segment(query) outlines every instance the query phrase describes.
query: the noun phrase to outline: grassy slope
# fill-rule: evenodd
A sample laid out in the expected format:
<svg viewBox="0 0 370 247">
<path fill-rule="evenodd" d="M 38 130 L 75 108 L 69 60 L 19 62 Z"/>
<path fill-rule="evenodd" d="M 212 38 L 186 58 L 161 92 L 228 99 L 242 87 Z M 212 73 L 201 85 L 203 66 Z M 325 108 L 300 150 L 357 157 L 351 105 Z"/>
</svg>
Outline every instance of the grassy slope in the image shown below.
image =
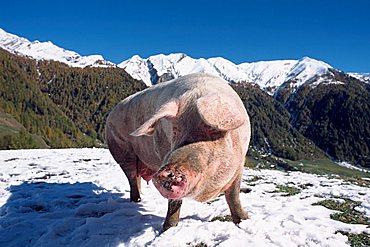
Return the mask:
<svg viewBox="0 0 370 247">
<path fill-rule="evenodd" d="M 20 135 L 21 130 L 26 131 L 26 130 L 22 124 L 21 124 L 12 116 L 10 114 L 0 113 L 0 137 L 1 139 L 5 137 L 6 136 L 12 136 L 14 137 Z M 34 134 L 30 134 L 28 131 L 27 134 L 31 136 L 34 142 L 36 143 L 38 148 L 49 148 L 49 147 L 45 142 L 42 137 L 39 136 Z"/>
<path fill-rule="evenodd" d="M 293 170 L 310 173 L 322 175 L 327 175 L 340 176 L 344 178 L 370 178 L 370 173 L 365 172 L 344 167 L 339 165 L 333 161 L 329 159 L 311 160 L 304 160 L 294 161 L 276 158 L 266 159 L 261 159 L 257 160 L 251 157 L 247 157 L 247 163 L 246 161 L 248 167 L 265 168 L 281 169 L 288 170 Z"/>
</svg>

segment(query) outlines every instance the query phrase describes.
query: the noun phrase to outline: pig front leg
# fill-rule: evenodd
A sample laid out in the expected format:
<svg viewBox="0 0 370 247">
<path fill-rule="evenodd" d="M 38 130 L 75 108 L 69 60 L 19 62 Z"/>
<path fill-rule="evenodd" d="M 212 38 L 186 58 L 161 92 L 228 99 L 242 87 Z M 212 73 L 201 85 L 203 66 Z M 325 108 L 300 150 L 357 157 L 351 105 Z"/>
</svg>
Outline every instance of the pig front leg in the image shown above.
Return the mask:
<svg viewBox="0 0 370 247">
<path fill-rule="evenodd" d="M 168 201 L 168 209 L 165 221 L 163 225 L 162 232 L 166 231 L 167 230 L 172 227 L 177 226 L 177 225 L 179 221 L 180 211 L 182 203 L 182 200 L 178 200 L 170 199 Z"/>
<path fill-rule="evenodd" d="M 119 164 L 121 168 L 124 172 L 129 182 L 130 186 L 130 201 L 136 202 L 140 202 L 141 200 L 140 192 L 141 184 L 141 178 L 137 173 L 137 169 L 138 161 L 134 161 L 136 162 L 126 163 L 121 163 Z"/>
<path fill-rule="evenodd" d="M 238 175 L 238 176 L 231 185 L 225 192 L 226 201 L 227 201 L 231 214 L 234 224 L 238 224 L 242 221 L 240 220 L 244 220 L 248 219 L 248 215 L 243 209 L 241 205 L 239 197 L 240 189 L 241 175 Z"/>
</svg>

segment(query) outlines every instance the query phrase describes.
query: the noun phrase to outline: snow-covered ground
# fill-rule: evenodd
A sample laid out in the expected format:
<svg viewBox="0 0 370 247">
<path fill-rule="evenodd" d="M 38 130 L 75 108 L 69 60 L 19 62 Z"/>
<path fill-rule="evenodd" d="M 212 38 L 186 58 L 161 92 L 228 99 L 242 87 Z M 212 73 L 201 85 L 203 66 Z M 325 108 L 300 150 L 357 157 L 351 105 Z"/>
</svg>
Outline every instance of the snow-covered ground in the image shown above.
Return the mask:
<svg viewBox="0 0 370 247">
<path fill-rule="evenodd" d="M 347 168 L 360 171 L 368 173 L 370 173 L 370 170 L 366 169 L 363 169 L 355 166 L 347 162 L 343 161 L 342 162 L 338 162 L 338 165 L 343 166 Z"/>
<path fill-rule="evenodd" d="M 0 151 L 0 246 L 193 246 L 201 243 L 212 246 L 348 246 L 347 237 L 335 231 L 340 230 L 356 233 L 365 232 L 370 233 L 370 229 L 363 225 L 351 225 L 330 219 L 331 210 L 321 206 L 312 206 L 312 204 L 325 199 L 316 195 L 325 197 L 340 196 L 362 202 L 357 209 L 370 217 L 370 188 L 356 186 L 340 180 L 297 172 L 287 173 L 269 170 L 244 170 L 242 189 L 250 188 L 250 193 L 241 193 L 241 201 L 250 218 L 237 226 L 230 222 L 210 221 L 213 217 L 229 214 L 229 210 L 223 196 L 210 203 L 200 203 L 190 200 L 184 200 L 181 213 L 181 219 L 178 226 L 160 234 L 161 226 L 167 211 L 167 202 L 151 184 L 142 183 L 143 201 L 139 203 L 130 203 L 129 198 L 129 188 L 127 180 L 106 149 L 62 149 L 60 150 L 32 150 Z M 301 192 L 292 196 L 285 196 L 281 193 L 273 193 L 278 185 L 287 185 L 296 187 L 303 186 Z M 250 180 L 256 177 L 260 177 L 254 183 Z"/>
</svg>

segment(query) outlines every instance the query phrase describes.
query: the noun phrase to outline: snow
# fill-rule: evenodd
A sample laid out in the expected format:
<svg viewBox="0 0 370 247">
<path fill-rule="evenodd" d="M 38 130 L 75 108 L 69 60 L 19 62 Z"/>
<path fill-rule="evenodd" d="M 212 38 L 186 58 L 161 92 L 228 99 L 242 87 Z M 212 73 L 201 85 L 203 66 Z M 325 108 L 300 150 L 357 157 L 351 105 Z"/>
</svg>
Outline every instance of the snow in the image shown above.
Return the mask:
<svg viewBox="0 0 370 247">
<path fill-rule="evenodd" d="M 239 66 L 244 69 L 244 70 L 248 75 L 249 80 L 259 85 L 262 89 L 266 89 L 268 87 L 272 87 L 271 95 L 275 89 L 284 83 L 289 72 L 294 65 L 298 61 L 292 60 L 277 60 L 275 61 L 263 61 L 252 63 L 243 63 Z"/>
<path fill-rule="evenodd" d="M 51 41 L 44 42 L 36 41 L 38 40 L 32 42 L 24 38 L 6 32 L 0 28 L 0 47 L 13 53 L 22 55 L 30 57 L 37 60 L 52 60 L 62 62 L 70 66 L 75 67 L 84 67 L 88 66 L 97 67 L 107 67 L 116 66 L 111 62 L 107 61 L 100 55 L 96 55 L 82 56 L 77 53 L 73 51 L 66 50 L 55 45 Z"/>
<path fill-rule="evenodd" d="M 134 78 L 134 79 L 141 80 L 148 86 L 151 86 L 151 77 L 149 71 L 147 70 L 148 66 L 147 61 L 143 60 L 140 56 L 136 55 L 133 56 L 133 57 L 120 65 L 121 69 L 122 68 Z"/>
<path fill-rule="evenodd" d="M 248 82 L 256 84 L 272 96 L 280 86 L 289 81 L 293 81 L 296 83 L 295 87 L 298 87 L 330 72 L 328 68 L 333 69 L 331 66 L 323 62 L 311 58 L 305 57 L 300 60 L 286 60 L 264 61 L 249 63 L 244 63 L 237 65 L 228 60 L 221 57 L 209 58 L 208 59 L 202 58 L 196 59 L 181 53 L 174 53 L 168 55 L 160 54 L 144 59 L 138 56 L 135 56 L 117 65 L 123 68 L 134 78 L 143 80 L 145 84 L 149 86 L 156 83 L 156 78 L 166 74 L 170 74 L 175 78 L 185 75 L 198 72 L 213 74 L 233 83 Z M 151 71 L 157 76 L 151 76 Z"/>
<path fill-rule="evenodd" d="M 344 161 L 340 162 L 338 162 L 338 165 L 340 165 L 350 169 L 356 170 L 364 172 L 370 173 L 370 170 L 366 169 L 364 169 L 357 167 L 353 165 L 348 162 Z"/>
<path fill-rule="evenodd" d="M 321 206 L 312 206 L 312 204 L 333 195 L 346 197 L 362 203 L 357 209 L 370 217 L 370 188 L 362 187 L 337 179 L 297 172 L 288 173 L 271 170 L 244 170 L 242 188 L 249 188 L 252 192 L 240 194 L 242 204 L 245 210 L 249 212 L 250 219 L 244 221 L 237 226 L 230 222 L 210 221 L 213 217 L 230 213 L 223 195 L 208 203 L 199 203 L 186 198 L 182 206 L 180 224 L 161 234 L 160 230 L 167 210 L 167 202 L 151 184 L 142 183 L 142 203 L 133 203 L 129 201 L 129 186 L 125 176 L 106 149 L 60 149 L 58 150 L 30 150 L 0 151 L 0 246 L 193 246 L 200 243 L 212 246 L 349 246 L 346 236 L 334 232 L 341 230 L 355 233 L 370 232 L 366 225 L 351 225 L 330 219 L 331 210 Z M 278 185 L 287 185 L 297 187 L 301 185 L 309 185 L 297 195 L 285 196 L 281 193 L 273 193 Z M 247 181 L 255 177 L 262 178 L 252 183 Z"/>
<path fill-rule="evenodd" d="M 328 73 L 328 69 L 333 67 L 323 62 L 315 60 L 308 57 L 304 57 L 304 58 L 297 62 L 293 67 L 287 76 L 286 80 L 294 79 L 298 80 L 302 83 L 306 81 L 314 75 L 315 76 L 321 76 L 327 73 Z"/>
<path fill-rule="evenodd" d="M 370 73 L 349 73 L 349 75 L 366 83 L 370 83 Z"/>
</svg>

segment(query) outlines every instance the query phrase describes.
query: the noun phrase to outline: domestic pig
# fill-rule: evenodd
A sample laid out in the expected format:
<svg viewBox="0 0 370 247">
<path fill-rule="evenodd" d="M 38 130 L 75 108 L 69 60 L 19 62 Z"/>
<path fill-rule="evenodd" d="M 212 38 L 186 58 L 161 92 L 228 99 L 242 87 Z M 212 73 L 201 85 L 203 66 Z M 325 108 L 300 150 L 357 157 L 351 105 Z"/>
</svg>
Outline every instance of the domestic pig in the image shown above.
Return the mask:
<svg viewBox="0 0 370 247">
<path fill-rule="evenodd" d="M 240 185 L 243 167 L 251 133 L 249 117 L 239 97 L 226 81 L 217 77 L 206 74 L 192 74 L 166 82 L 158 84 L 128 97 L 118 104 L 109 114 L 106 125 L 106 138 L 109 150 L 127 177 L 130 185 L 130 200 L 136 202 L 141 201 L 140 192 L 141 177 L 148 182 L 152 180 L 161 195 L 168 199 L 168 211 L 163 227 L 163 231 L 178 224 L 182 198 L 192 198 L 200 202 L 205 202 L 224 192 L 235 225 L 248 217 L 242 207 L 239 199 Z"/>
</svg>

